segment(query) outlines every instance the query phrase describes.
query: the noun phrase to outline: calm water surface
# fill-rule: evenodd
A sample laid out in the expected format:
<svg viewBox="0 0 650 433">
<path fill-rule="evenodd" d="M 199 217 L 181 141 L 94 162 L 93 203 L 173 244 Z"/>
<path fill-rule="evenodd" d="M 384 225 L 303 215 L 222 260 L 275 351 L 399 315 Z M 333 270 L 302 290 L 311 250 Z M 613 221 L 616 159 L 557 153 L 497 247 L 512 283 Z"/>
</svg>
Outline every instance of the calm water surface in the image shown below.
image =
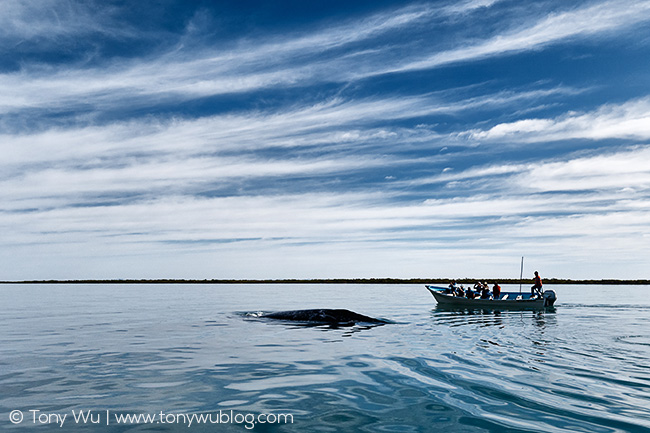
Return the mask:
<svg viewBox="0 0 650 433">
<path fill-rule="evenodd" d="M 103 417 L 131 413 L 210 413 L 293 414 L 294 424 L 256 424 L 252 431 L 295 432 L 365 431 L 370 432 L 650 432 L 650 286 L 554 286 L 559 298 L 554 311 L 454 311 L 438 309 L 432 296 L 420 285 L 0 285 L 0 430 L 15 431 L 251 431 L 248 423 L 194 424 L 108 424 L 75 423 L 70 412 L 91 409 Z M 308 327 L 257 319 L 254 313 L 307 308 L 343 308 L 396 322 L 382 326 Z M 53 423 L 34 426 L 32 410 L 69 415 L 62 428 Z M 10 423 L 11 411 L 20 410 L 25 415 L 21 424 Z"/>
</svg>

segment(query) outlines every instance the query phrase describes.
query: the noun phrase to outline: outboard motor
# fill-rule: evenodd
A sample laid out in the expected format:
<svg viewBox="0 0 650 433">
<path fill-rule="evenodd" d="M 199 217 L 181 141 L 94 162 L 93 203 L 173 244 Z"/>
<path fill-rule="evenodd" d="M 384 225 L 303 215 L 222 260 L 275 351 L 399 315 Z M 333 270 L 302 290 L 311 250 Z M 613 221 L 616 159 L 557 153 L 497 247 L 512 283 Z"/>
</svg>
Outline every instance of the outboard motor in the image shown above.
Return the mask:
<svg viewBox="0 0 650 433">
<path fill-rule="evenodd" d="M 547 290 L 543 292 L 544 303 L 544 307 L 551 307 L 553 306 L 555 301 L 556 301 L 556 294 L 554 290 Z"/>
</svg>

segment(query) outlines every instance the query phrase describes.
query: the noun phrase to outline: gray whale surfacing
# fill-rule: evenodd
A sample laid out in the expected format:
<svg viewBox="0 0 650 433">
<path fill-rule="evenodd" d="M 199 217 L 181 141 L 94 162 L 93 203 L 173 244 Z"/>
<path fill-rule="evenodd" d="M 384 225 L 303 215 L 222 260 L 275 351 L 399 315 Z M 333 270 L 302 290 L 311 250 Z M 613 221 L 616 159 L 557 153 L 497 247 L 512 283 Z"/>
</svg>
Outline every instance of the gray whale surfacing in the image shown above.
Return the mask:
<svg viewBox="0 0 650 433">
<path fill-rule="evenodd" d="M 367 316 L 345 309 L 311 309 L 307 310 L 297 310 L 276 312 L 262 315 L 262 318 L 308 323 L 323 324 L 346 324 L 355 323 L 384 324 L 389 323 L 388 321 Z"/>
</svg>

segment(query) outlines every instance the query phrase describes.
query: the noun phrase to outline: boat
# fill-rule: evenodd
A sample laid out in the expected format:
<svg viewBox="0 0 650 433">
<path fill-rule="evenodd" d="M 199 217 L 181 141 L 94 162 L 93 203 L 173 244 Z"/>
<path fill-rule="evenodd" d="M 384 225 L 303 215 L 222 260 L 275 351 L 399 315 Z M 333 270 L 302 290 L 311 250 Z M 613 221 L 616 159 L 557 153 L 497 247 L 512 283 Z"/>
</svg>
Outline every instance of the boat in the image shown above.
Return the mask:
<svg viewBox="0 0 650 433">
<path fill-rule="evenodd" d="M 541 296 L 526 293 L 512 292 L 501 292 L 498 299 L 473 298 L 473 299 L 457 296 L 447 292 L 449 288 L 430 285 L 424 285 L 436 300 L 439 306 L 457 307 L 464 308 L 485 308 L 498 309 L 503 308 L 526 309 L 535 309 L 548 308 L 553 306 L 557 298 L 555 291 L 551 290 L 545 290 Z"/>
</svg>

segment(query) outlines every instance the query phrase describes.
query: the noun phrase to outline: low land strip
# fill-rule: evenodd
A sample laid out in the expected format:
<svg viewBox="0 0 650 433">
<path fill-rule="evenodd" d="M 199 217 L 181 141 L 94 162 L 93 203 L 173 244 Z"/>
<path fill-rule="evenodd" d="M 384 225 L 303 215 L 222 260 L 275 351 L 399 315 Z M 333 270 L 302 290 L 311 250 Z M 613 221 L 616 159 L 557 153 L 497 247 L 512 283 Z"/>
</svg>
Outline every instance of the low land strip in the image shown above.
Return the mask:
<svg viewBox="0 0 650 433">
<path fill-rule="evenodd" d="M 234 279 L 205 279 L 201 280 L 191 279 L 116 279 L 102 280 L 98 279 L 74 280 L 33 280 L 11 281 L 0 281 L 0 284 L 212 284 L 216 285 L 221 284 L 419 284 L 448 285 L 453 279 L 430 278 L 426 279 L 420 278 L 408 279 L 386 278 L 361 278 L 357 279 L 276 279 L 272 280 Z M 550 278 L 544 278 L 544 285 L 564 284 L 607 285 L 650 285 L 650 280 L 597 279 L 589 280 L 581 280 Z M 460 284 L 472 284 L 479 280 L 486 281 L 490 284 L 496 283 L 503 284 L 530 284 L 533 279 L 526 279 L 460 278 L 454 280 Z"/>
</svg>

